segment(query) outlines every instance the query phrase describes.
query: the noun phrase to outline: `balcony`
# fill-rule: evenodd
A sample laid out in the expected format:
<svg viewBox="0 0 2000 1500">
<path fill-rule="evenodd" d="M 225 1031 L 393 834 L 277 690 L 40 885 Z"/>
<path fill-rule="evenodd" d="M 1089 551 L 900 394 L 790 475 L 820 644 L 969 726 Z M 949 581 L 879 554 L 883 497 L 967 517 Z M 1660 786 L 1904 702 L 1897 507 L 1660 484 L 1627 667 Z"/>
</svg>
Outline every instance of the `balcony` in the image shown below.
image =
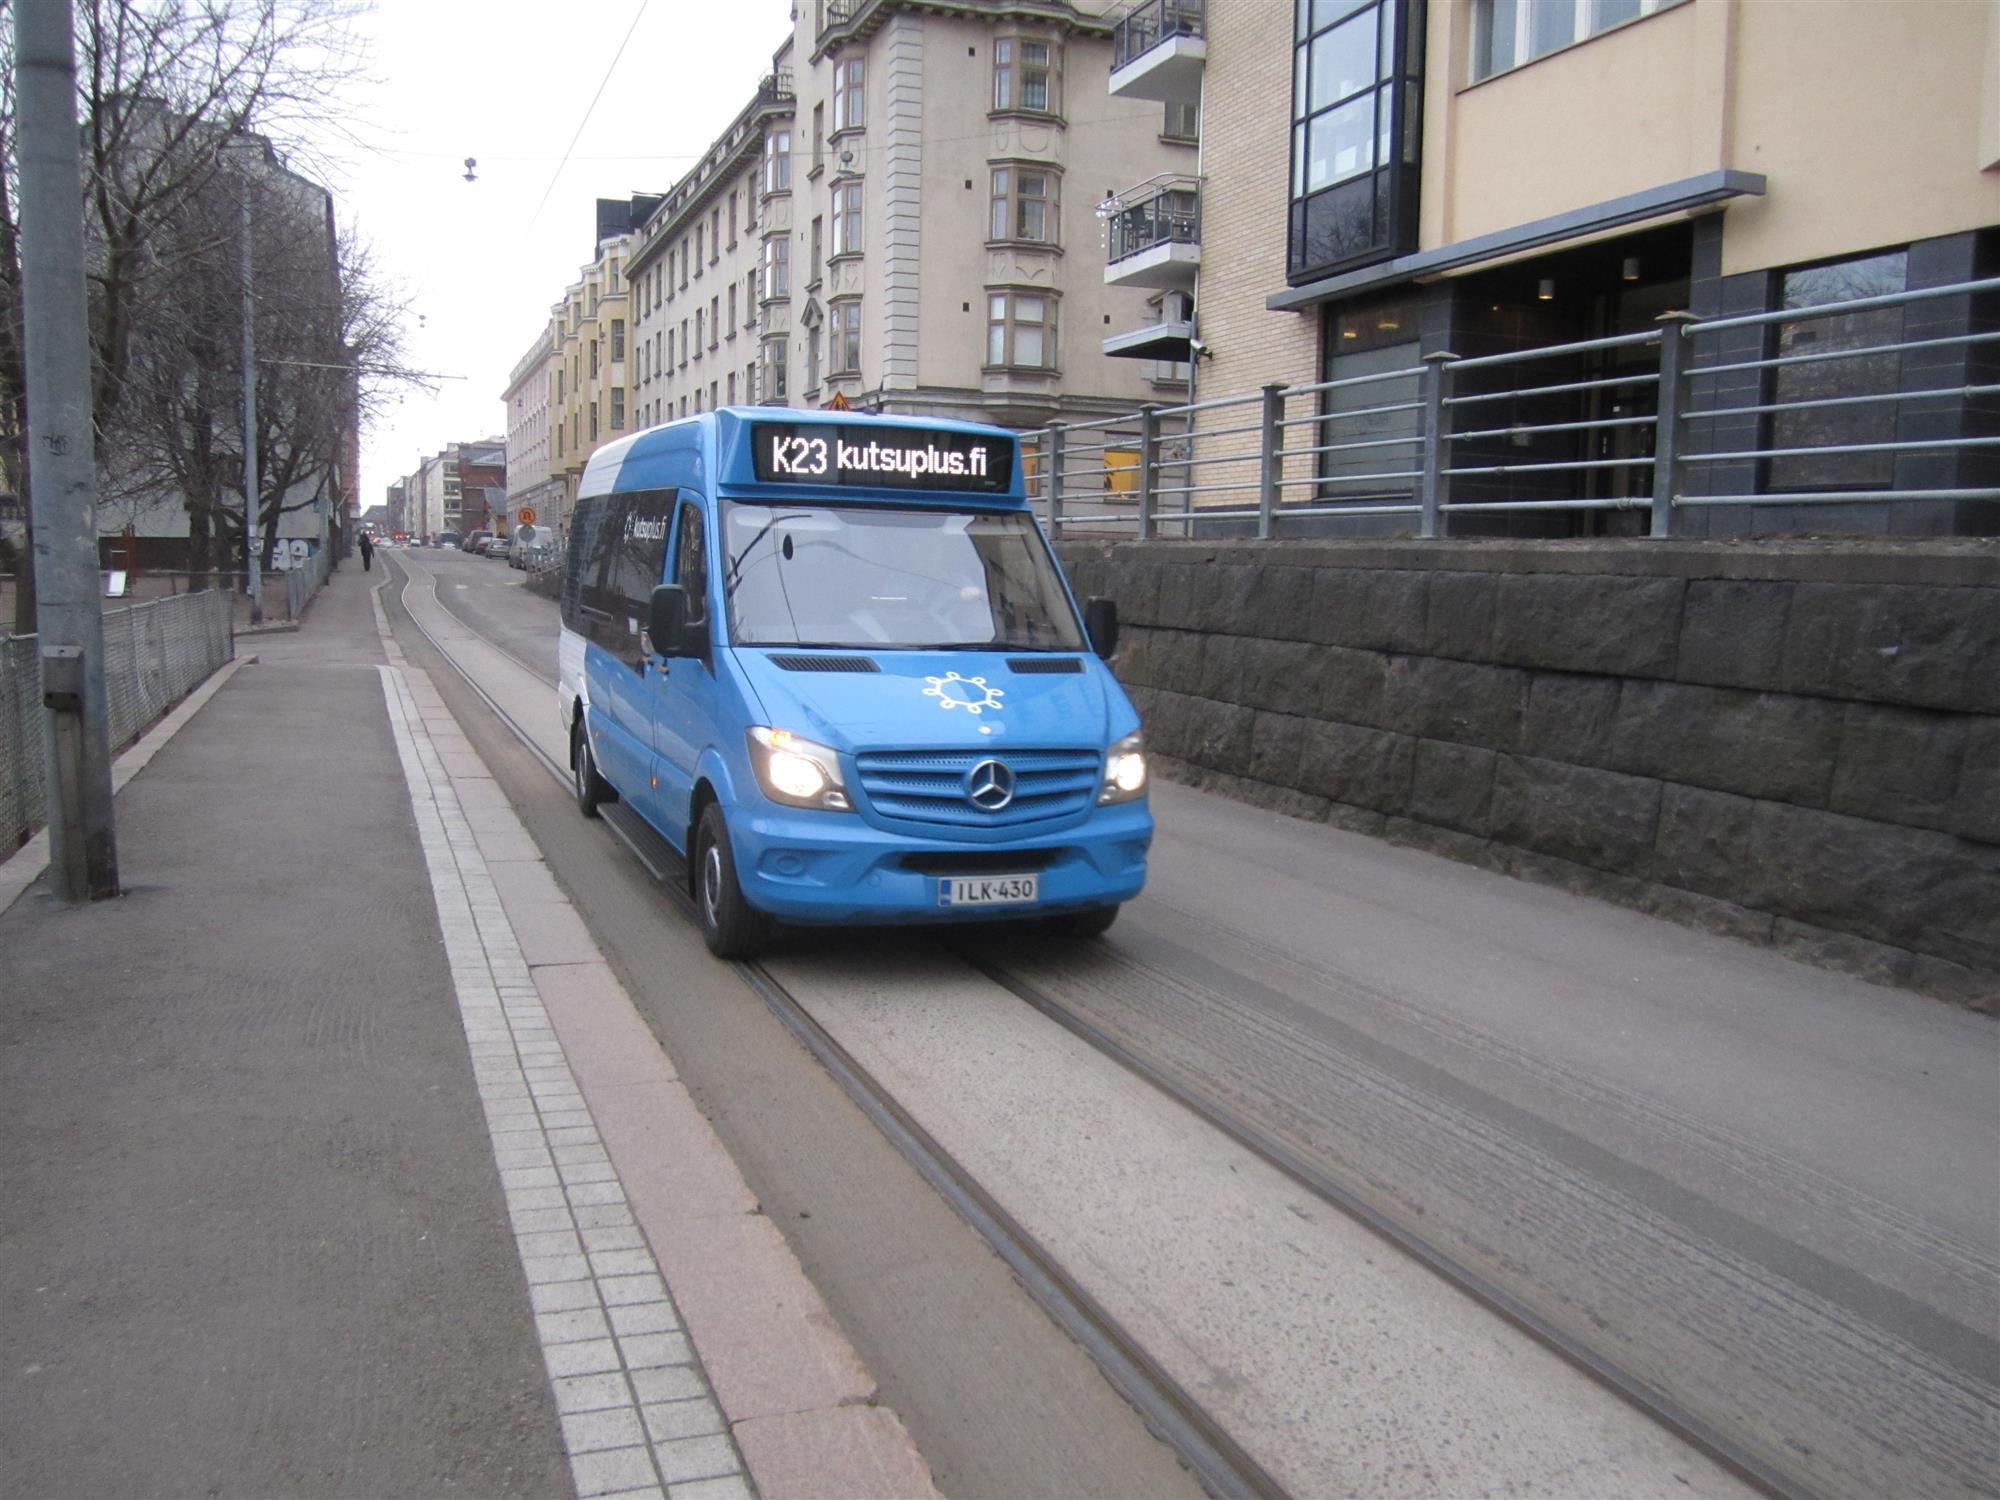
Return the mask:
<svg viewBox="0 0 2000 1500">
<path fill-rule="evenodd" d="M 1204 0 L 1140 0 L 1115 24 L 1113 68 L 1108 88 L 1112 96 L 1180 104 L 1198 103 L 1206 57 Z"/>
<path fill-rule="evenodd" d="M 1109 228 L 1105 284 L 1182 291 L 1193 286 L 1200 261 L 1200 204 L 1197 178 L 1164 174 L 1108 200 L 1097 209 Z"/>
</svg>

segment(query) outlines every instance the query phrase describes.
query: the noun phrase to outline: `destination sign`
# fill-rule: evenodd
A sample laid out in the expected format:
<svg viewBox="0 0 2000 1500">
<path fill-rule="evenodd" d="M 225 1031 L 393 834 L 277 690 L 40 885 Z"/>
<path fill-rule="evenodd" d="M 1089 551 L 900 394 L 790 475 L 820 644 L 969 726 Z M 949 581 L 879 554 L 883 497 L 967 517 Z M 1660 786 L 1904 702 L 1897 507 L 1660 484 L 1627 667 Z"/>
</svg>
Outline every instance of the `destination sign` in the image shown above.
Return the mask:
<svg viewBox="0 0 2000 1500">
<path fill-rule="evenodd" d="M 754 472 L 760 482 L 1002 493 L 1011 485 L 1014 460 L 1013 438 L 926 428 L 759 422 L 751 425 Z"/>
</svg>

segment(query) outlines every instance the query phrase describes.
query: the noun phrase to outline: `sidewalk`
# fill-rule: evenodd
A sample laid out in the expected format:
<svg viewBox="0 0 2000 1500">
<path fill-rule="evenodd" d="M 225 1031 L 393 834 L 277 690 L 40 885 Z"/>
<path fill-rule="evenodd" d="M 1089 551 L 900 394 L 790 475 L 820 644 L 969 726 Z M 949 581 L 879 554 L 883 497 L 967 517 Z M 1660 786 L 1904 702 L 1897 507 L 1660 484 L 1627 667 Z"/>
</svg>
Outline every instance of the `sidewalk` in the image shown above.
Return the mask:
<svg viewBox="0 0 2000 1500">
<path fill-rule="evenodd" d="M 673 1119 L 674 1076 L 424 674 L 384 647 L 366 575 L 344 568 L 320 595 L 301 632 L 268 637 L 117 798 L 123 900 L 69 910 L 35 884 L 0 913 L 0 1293 L 9 1359 L 0 1371 L 0 1492 L 25 1495 L 234 1494 L 739 1495 L 858 1487 L 928 1493 L 923 1466 L 891 1413 L 865 1405 L 873 1387 L 792 1262 L 754 1245 L 735 1293 L 695 1276 L 697 1298 L 790 1303 L 793 1325 L 674 1302 L 675 1240 L 703 1218 L 740 1223 L 749 1194 L 691 1106 Z M 791 1349 L 772 1412 L 710 1370 L 762 1366 L 772 1344 Z"/>
</svg>

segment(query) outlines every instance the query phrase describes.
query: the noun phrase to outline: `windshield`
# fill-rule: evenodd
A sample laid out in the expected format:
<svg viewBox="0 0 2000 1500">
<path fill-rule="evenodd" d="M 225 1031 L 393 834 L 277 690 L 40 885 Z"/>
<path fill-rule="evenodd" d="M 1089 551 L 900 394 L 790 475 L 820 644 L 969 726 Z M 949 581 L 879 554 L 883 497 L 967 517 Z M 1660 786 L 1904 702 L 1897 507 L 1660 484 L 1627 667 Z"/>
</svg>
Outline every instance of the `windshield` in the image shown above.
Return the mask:
<svg viewBox="0 0 2000 1500">
<path fill-rule="evenodd" d="M 724 582 L 732 641 L 737 645 L 816 646 L 868 649 L 982 649 L 1072 651 L 1083 649 L 1082 635 L 1049 553 L 1031 517 L 1023 513 L 986 514 L 923 509 L 729 502 L 725 506 Z"/>
</svg>

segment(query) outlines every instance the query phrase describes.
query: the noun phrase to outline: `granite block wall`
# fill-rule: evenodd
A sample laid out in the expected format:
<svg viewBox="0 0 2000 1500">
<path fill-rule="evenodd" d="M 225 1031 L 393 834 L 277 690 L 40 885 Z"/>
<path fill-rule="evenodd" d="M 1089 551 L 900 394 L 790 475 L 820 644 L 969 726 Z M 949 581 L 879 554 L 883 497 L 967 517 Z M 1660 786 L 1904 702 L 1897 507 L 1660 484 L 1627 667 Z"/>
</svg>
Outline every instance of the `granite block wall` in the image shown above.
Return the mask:
<svg viewBox="0 0 2000 1500">
<path fill-rule="evenodd" d="M 1991 1009 L 2000 995 L 2000 547 L 1990 542 L 1360 542 L 1061 544 L 1077 593 L 1115 598 L 1125 626 L 1118 664 L 1165 772 L 1274 809 L 1321 819 L 1774 945 L 1809 960 Z"/>
</svg>

